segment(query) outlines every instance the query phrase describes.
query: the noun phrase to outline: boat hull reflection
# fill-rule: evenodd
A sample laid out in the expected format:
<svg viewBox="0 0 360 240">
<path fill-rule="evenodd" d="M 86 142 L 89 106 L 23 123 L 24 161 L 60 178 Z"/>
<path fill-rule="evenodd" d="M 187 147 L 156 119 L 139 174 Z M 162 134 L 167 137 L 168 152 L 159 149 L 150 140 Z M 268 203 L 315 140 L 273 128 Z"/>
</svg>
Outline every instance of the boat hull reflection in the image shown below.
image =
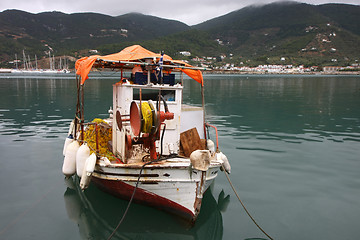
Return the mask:
<svg viewBox="0 0 360 240">
<path fill-rule="evenodd" d="M 195 224 L 192 228 L 180 218 L 156 209 L 136 204 L 131 205 L 125 220 L 120 227 L 116 234 L 116 239 L 168 239 L 172 238 L 181 239 L 222 239 L 223 231 L 223 225 L 222 216 L 220 211 L 224 210 L 229 201 L 229 196 L 225 197 L 223 190 L 220 194 L 217 202 L 212 194 L 211 186 L 204 195 L 202 209 Z M 80 234 L 83 239 L 107 239 L 116 227 L 124 212 L 127 206 L 128 202 L 114 197 L 101 191 L 92 185 L 84 192 L 78 187 L 78 178 L 70 178 L 66 180 L 68 187 L 64 194 L 64 199 L 65 205 L 69 219 L 75 222 L 79 227 Z"/>
</svg>

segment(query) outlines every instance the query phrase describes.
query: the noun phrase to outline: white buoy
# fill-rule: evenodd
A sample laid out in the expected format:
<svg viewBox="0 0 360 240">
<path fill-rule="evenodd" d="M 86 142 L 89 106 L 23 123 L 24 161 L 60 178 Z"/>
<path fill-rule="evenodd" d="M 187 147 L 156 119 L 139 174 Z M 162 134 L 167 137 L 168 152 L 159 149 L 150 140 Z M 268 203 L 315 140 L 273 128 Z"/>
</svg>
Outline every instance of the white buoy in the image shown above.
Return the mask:
<svg viewBox="0 0 360 240">
<path fill-rule="evenodd" d="M 95 153 L 92 153 L 88 159 L 86 161 L 86 171 L 87 173 L 91 173 L 91 175 L 94 171 L 97 159 L 97 157 Z"/>
<path fill-rule="evenodd" d="M 78 176 L 80 177 L 82 176 L 83 168 L 84 168 L 86 159 L 90 156 L 90 149 L 86 143 L 84 143 L 84 144 L 80 146 L 76 154 L 76 171 Z"/>
<path fill-rule="evenodd" d="M 231 172 L 231 166 L 226 156 L 226 155 L 221 152 L 217 153 L 216 152 L 216 156 L 217 160 L 222 160 L 223 162 L 223 166 L 226 172 L 230 174 Z"/>
<path fill-rule="evenodd" d="M 73 175 L 76 171 L 76 154 L 79 148 L 79 143 L 76 141 L 74 141 L 68 145 L 66 151 L 64 159 L 62 171 L 64 175 L 65 175 L 68 177 Z"/>
<path fill-rule="evenodd" d="M 63 156 L 65 156 L 66 150 L 68 146 L 68 145 L 74 141 L 73 137 L 70 133 L 67 138 L 65 140 L 63 150 Z"/>
<path fill-rule="evenodd" d="M 213 141 L 209 139 L 207 141 L 207 148 L 209 149 L 210 153 L 214 153 L 215 151 L 215 145 Z"/>
<path fill-rule="evenodd" d="M 84 190 L 87 188 L 88 188 L 91 178 L 93 171 L 94 173 L 95 166 L 97 159 L 97 157 L 95 153 L 92 153 L 86 160 L 85 165 L 83 169 L 82 175 L 80 183 L 80 187 L 83 191 Z"/>
<path fill-rule="evenodd" d="M 203 171 L 207 171 L 210 165 L 210 156 L 211 158 L 210 151 L 208 150 L 195 150 L 190 154 L 190 158 L 192 166 L 195 169 Z"/>
</svg>

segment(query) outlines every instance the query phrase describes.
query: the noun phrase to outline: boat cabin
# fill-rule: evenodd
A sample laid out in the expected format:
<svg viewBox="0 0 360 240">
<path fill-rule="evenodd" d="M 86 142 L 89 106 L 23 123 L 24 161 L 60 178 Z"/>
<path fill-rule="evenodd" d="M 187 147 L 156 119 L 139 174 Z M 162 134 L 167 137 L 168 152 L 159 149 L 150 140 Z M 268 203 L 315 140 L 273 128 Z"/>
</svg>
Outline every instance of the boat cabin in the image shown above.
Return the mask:
<svg viewBox="0 0 360 240">
<path fill-rule="evenodd" d="M 205 149 L 205 140 L 200 143 L 200 139 L 205 139 L 204 124 L 204 107 L 189 106 L 182 103 L 183 77 L 183 72 L 202 84 L 203 79 L 199 68 L 191 66 L 184 62 L 172 59 L 168 56 L 153 53 L 139 46 L 135 45 L 116 54 L 104 56 L 93 56 L 78 60 L 78 67 L 79 85 L 77 89 L 81 90 L 91 68 L 108 68 L 121 70 L 121 80 L 113 85 L 113 99 L 112 114 L 108 122 L 112 129 L 112 140 L 109 145 L 115 157 L 120 159 L 122 163 L 138 163 L 156 159 L 160 156 L 190 156 L 181 148 L 194 145 L 191 141 L 195 138 L 195 145 L 199 149 Z M 84 125 L 83 111 L 80 104 L 78 114 L 80 126 Z M 191 137 L 186 137 L 181 141 L 182 133 L 192 129 Z M 130 78 L 123 77 L 125 72 L 131 72 Z M 175 73 L 180 73 L 180 79 L 175 79 Z M 79 102 L 83 103 L 83 98 L 79 97 Z M 187 139 L 189 140 L 187 144 L 183 144 Z"/>
<path fill-rule="evenodd" d="M 131 111 L 134 107 L 134 103 L 139 106 L 152 104 L 151 107 L 156 108 L 158 104 L 160 107 L 159 112 L 166 112 L 164 103 L 165 101 L 169 112 L 174 114 L 173 118 L 164 120 L 160 127 L 159 136 L 165 131 L 161 144 L 159 138 L 155 142 L 156 152 L 162 152 L 162 155 L 176 155 L 180 154 L 180 133 L 190 129 L 195 128 L 199 134 L 200 138 L 204 138 L 204 129 L 203 108 L 186 105 L 182 104 L 182 93 L 183 87 L 179 82 L 173 85 L 153 83 L 140 85 L 132 83 L 127 80 L 125 80 L 113 85 L 113 123 L 121 122 L 122 127 L 116 124 L 112 124 L 113 130 L 112 145 L 113 153 L 118 154 L 123 160 L 131 157 L 126 155 L 132 148 L 136 148 L 136 137 L 140 137 L 138 129 L 131 128 L 131 120 L 135 118 L 135 111 L 139 111 L 136 109 Z M 154 120 L 155 116 L 151 116 L 153 121 L 152 125 L 156 124 Z M 159 95 L 164 100 L 159 103 Z M 132 155 L 133 161 L 136 159 L 136 155 Z M 142 136 L 147 133 L 140 132 Z M 141 121 L 145 121 L 143 116 Z M 163 149 L 161 151 L 161 145 Z M 141 161 L 141 159 L 136 160 Z"/>
</svg>

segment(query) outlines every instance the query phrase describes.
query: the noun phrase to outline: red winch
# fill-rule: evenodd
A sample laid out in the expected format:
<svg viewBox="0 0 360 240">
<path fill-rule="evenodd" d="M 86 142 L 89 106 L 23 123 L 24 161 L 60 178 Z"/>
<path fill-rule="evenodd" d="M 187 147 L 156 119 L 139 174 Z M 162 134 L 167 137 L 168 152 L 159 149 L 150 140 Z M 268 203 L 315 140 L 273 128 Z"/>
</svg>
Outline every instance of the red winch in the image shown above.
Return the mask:
<svg viewBox="0 0 360 240">
<path fill-rule="evenodd" d="M 118 110 L 116 115 L 117 123 L 120 130 L 122 127 L 122 122 L 130 120 L 130 124 L 133 135 L 133 137 L 127 133 L 126 138 L 126 146 L 127 150 L 131 149 L 133 145 L 138 144 L 143 144 L 144 148 L 149 149 L 150 153 L 150 157 L 153 161 L 158 158 L 158 154 L 156 151 L 156 147 L 155 142 L 160 139 L 160 125 L 164 123 L 165 120 L 169 120 L 174 119 L 174 113 L 169 112 L 166 102 L 161 95 L 161 99 L 163 100 L 165 111 L 159 111 L 160 105 L 159 103 L 156 110 L 153 100 L 149 100 L 145 102 L 140 101 L 139 104 L 133 101 L 130 106 L 130 119 L 126 119 L 122 120 L 120 112 Z"/>
</svg>

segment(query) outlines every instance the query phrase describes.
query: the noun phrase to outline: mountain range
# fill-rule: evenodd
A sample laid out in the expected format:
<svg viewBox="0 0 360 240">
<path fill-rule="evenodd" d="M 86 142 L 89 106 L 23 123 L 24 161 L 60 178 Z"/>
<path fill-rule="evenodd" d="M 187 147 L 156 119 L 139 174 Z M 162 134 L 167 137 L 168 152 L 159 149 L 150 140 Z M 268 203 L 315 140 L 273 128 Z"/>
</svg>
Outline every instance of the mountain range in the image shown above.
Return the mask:
<svg viewBox="0 0 360 240">
<path fill-rule="evenodd" d="M 181 58 L 190 60 L 196 56 L 201 57 L 205 56 L 216 60 L 211 64 L 223 64 L 223 62 L 248 65 L 267 64 L 342 65 L 356 63 L 360 56 L 360 5 L 334 4 L 313 5 L 295 2 L 276 2 L 271 4 L 246 7 L 190 27 L 182 22 L 136 13 L 130 13 L 116 17 L 95 13 L 82 13 L 66 14 L 59 12 L 47 12 L 34 14 L 18 10 L 6 10 L 0 13 L 0 67 L 12 67 L 8 62 L 14 60 L 16 53 L 18 58 L 22 57 L 23 50 L 30 56 L 37 55 L 38 59 L 45 58 L 50 54 L 56 56 L 65 55 L 77 58 L 88 55 L 90 50 L 96 50 L 101 54 L 108 54 L 117 52 L 129 45 L 139 44 L 155 52 L 164 51 L 175 58 Z M 191 57 L 180 55 L 183 50 L 191 53 Z"/>
</svg>

